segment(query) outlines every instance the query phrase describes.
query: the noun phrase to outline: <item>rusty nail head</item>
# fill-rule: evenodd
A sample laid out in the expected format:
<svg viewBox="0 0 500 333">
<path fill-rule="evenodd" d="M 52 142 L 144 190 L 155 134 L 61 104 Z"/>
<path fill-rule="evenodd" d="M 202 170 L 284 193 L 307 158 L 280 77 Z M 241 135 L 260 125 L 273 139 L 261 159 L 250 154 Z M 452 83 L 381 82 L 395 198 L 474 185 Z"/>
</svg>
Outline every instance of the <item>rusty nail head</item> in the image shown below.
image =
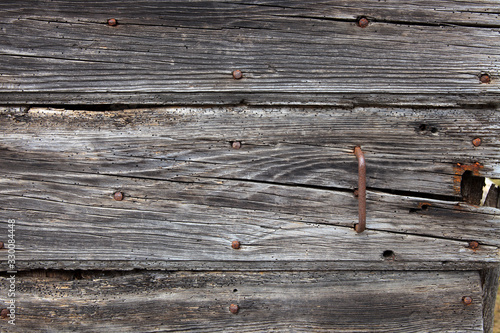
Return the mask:
<svg viewBox="0 0 500 333">
<path fill-rule="evenodd" d="M 237 314 L 239 311 L 239 306 L 235 304 L 231 304 L 229 308 L 230 312 L 233 314 Z"/>
<path fill-rule="evenodd" d="M 7 309 L 2 309 L 0 313 L 0 317 L 5 319 L 5 317 L 6 319 L 9 313 L 10 315 L 10 311 Z"/>
<path fill-rule="evenodd" d="M 480 138 L 477 138 L 472 141 L 472 142 L 475 147 L 477 147 L 481 145 L 482 141 Z"/>
<path fill-rule="evenodd" d="M 119 191 L 118 191 L 116 192 L 115 192 L 113 196 L 114 200 L 118 201 L 122 201 L 124 197 L 123 193 Z"/>
<path fill-rule="evenodd" d="M 237 141 L 236 141 L 232 143 L 232 148 L 235 149 L 240 149 L 241 147 L 241 142 Z"/>
<path fill-rule="evenodd" d="M 235 240 L 237 241 L 233 241 L 232 244 L 232 248 L 235 249 L 240 249 L 241 245 L 239 241 Z"/>
<path fill-rule="evenodd" d="M 238 79 L 237 80 L 241 79 L 243 75 L 241 71 L 239 70 L 234 70 L 232 73 L 234 79 Z"/>
<path fill-rule="evenodd" d="M 480 78 L 480 82 L 485 84 L 489 84 L 491 82 L 491 78 L 489 74 L 481 74 Z"/>
<path fill-rule="evenodd" d="M 369 24 L 369 20 L 365 17 L 361 17 L 358 21 L 358 26 L 362 28 L 366 28 Z"/>
<path fill-rule="evenodd" d="M 0 249 L 3 249 L 4 247 L 4 243 L 0 241 Z"/>
<path fill-rule="evenodd" d="M 472 249 L 477 249 L 479 247 L 479 243 L 476 241 L 473 241 L 469 242 L 469 248 Z"/>
<path fill-rule="evenodd" d="M 465 305 L 469 305 L 472 304 L 473 301 L 471 297 L 467 296 L 464 296 L 462 299 L 462 300 Z"/>
<path fill-rule="evenodd" d="M 108 19 L 107 22 L 109 26 L 116 26 L 118 23 L 116 19 L 112 18 L 110 19 Z"/>
</svg>

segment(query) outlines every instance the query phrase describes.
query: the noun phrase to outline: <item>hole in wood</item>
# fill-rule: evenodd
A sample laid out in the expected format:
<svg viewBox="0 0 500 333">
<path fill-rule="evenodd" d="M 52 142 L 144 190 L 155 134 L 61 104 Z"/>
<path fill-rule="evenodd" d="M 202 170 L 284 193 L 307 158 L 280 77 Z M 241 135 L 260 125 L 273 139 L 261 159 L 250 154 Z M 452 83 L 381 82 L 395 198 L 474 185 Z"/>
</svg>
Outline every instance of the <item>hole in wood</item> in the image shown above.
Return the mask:
<svg viewBox="0 0 500 333">
<path fill-rule="evenodd" d="M 463 201 L 473 205 L 500 208 L 500 189 L 497 179 L 491 179 L 475 175 L 475 171 L 466 170 L 461 177 L 461 194 Z"/>
<path fill-rule="evenodd" d="M 480 205 L 483 194 L 483 188 L 485 184 L 485 178 L 478 176 L 474 176 L 472 171 L 465 171 L 462 176 L 461 185 L 461 195 L 463 200 L 468 203 L 474 205 Z"/>
<path fill-rule="evenodd" d="M 421 203 L 423 202 L 419 203 L 417 208 L 411 208 L 409 209 L 409 213 L 415 213 L 425 211 L 427 211 L 431 205 L 430 203 Z"/>
<path fill-rule="evenodd" d="M 394 259 L 395 255 L 393 251 L 391 250 L 385 250 L 382 254 L 385 259 Z"/>
<path fill-rule="evenodd" d="M 437 127 L 431 127 L 430 125 L 426 124 L 420 124 L 417 129 L 418 131 L 423 132 L 429 132 L 433 134 L 437 133 L 439 131 Z"/>
</svg>

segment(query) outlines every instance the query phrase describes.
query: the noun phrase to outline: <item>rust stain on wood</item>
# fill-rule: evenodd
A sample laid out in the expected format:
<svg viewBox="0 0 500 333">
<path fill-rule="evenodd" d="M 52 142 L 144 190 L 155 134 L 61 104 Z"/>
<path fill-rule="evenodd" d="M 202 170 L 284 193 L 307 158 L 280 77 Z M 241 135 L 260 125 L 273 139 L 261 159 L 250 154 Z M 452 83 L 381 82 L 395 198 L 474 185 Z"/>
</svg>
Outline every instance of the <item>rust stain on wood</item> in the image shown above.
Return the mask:
<svg viewBox="0 0 500 333">
<path fill-rule="evenodd" d="M 418 209 L 423 210 L 427 210 L 431 205 L 432 207 L 432 204 L 428 202 L 419 202 L 418 205 Z"/>
<path fill-rule="evenodd" d="M 484 168 L 482 167 L 484 166 L 477 162 L 473 164 L 465 164 L 457 163 L 454 167 L 454 189 L 456 193 L 456 194 L 460 195 L 461 191 L 461 187 L 462 175 L 467 171 L 471 171 L 474 176 L 480 176 L 480 170 Z"/>
</svg>

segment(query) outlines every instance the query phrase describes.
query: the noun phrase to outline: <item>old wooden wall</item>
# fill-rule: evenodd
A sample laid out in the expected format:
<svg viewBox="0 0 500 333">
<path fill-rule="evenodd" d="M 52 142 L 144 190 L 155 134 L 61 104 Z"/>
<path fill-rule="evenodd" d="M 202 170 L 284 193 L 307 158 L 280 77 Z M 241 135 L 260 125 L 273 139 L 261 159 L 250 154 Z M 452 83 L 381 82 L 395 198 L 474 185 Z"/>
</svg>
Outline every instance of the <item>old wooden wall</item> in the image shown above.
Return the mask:
<svg viewBox="0 0 500 333">
<path fill-rule="evenodd" d="M 483 177 L 500 178 L 499 97 L 500 23 L 496 1 L 303 1 L 2 1 L 0 9 L 0 240 L 7 244 L 8 220 L 16 220 L 16 327 L 0 319 L 0 331 L 169 332 L 189 331 L 204 332 L 490 332 L 495 290 L 498 284 L 500 233 L 499 208 L 478 205 L 464 179 L 481 186 Z M 354 146 L 362 146 L 367 162 L 367 231 L 357 234 L 353 227 L 358 218 L 358 203 L 354 193 L 358 177 Z M 6 307 L 9 272 L 6 247 L 0 251 L 0 307 Z M 231 303 L 240 306 L 236 314 L 228 310 Z M 361 17 L 368 19 L 368 27 L 359 27 Z M 234 70 L 241 70 L 242 79 L 233 78 Z"/>
<path fill-rule="evenodd" d="M 48 0 L 14 1 L 4 0 L 0 5 L 0 42 L 2 46 L 0 69 L 0 103 L 57 104 L 208 104 L 333 104 L 353 105 L 358 103 L 428 105 L 486 104 L 498 102 L 498 60 L 500 56 L 498 40 L 499 15 L 497 1 L 423 1 L 377 1 L 359 0 L 325 1 L 139 1 L 132 0 L 92 1 L 52 1 Z M 364 15 L 372 23 L 365 28 L 356 26 L 356 20 Z M 491 74 L 493 84 L 480 84 L 480 74 Z M 243 78 L 237 81 L 232 79 L 232 70 L 242 70 Z M 109 26 L 105 23 L 111 18 L 117 19 L 117 26 Z"/>
</svg>

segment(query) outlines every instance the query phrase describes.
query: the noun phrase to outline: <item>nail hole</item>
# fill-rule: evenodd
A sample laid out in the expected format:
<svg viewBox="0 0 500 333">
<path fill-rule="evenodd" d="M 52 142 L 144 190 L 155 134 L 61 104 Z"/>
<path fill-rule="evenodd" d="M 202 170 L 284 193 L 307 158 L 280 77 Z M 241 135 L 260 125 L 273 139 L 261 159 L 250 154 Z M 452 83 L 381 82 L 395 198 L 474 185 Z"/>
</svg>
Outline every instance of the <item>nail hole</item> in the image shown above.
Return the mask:
<svg viewBox="0 0 500 333">
<path fill-rule="evenodd" d="M 236 289 L 234 289 L 233 292 L 238 292 L 238 290 Z"/>
<path fill-rule="evenodd" d="M 418 208 L 411 208 L 409 209 L 409 213 L 416 213 L 420 211 L 427 211 L 431 205 L 429 204 L 423 203 L 419 203 Z"/>
<path fill-rule="evenodd" d="M 427 124 L 420 124 L 418 127 L 418 131 L 423 132 L 429 131 L 430 132 L 434 134 L 438 132 L 439 131 L 437 127 L 431 127 Z"/>
<path fill-rule="evenodd" d="M 385 250 L 383 253 L 383 257 L 387 259 L 392 258 L 395 256 L 394 252 L 391 250 Z"/>
</svg>

